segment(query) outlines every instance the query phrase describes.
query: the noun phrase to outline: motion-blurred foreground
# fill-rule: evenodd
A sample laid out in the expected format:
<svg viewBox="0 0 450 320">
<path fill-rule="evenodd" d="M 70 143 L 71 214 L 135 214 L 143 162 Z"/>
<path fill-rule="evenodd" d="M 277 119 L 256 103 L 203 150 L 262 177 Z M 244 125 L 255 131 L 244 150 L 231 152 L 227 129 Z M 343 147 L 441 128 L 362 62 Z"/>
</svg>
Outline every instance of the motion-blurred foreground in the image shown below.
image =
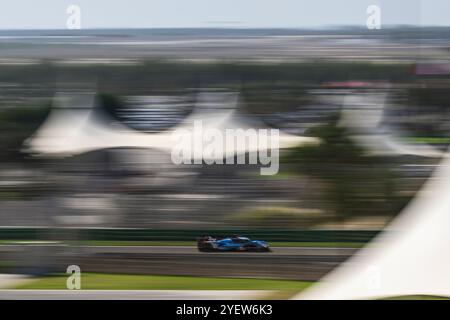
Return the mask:
<svg viewBox="0 0 450 320">
<path fill-rule="evenodd" d="M 36 275 L 64 273 L 68 265 L 77 265 L 86 273 L 108 273 L 276 278 L 310 281 L 317 280 L 355 252 L 391 221 L 411 199 L 436 167 L 449 142 L 450 115 L 447 106 L 450 101 L 449 28 L 367 30 L 358 29 L 317 31 L 280 30 L 183 30 L 93 31 L 17 32 L 1 39 L 0 66 L 0 268 L 2 273 Z M 207 126 L 222 130 L 233 128 L 280 129 L 279 172 L 275 175 L 260 175 L 260 164 L 174 164 L 171 158 L 170 131 L 200 120 Z M 219 235 L 239 234 L 271 242 L 272 253 L 198 253 L 195 247 L 195 239 L 204 234 Z"/>
</svg>

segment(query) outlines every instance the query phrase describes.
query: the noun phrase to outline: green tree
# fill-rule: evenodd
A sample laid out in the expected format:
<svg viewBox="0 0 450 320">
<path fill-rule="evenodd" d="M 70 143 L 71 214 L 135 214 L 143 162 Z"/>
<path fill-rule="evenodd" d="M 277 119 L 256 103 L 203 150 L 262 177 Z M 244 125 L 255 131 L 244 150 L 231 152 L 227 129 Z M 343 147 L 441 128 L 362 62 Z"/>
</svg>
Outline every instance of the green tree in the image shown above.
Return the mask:
<svg viewBox="0 0 450 320">
<path fill-rule="evenodd" d="M 324 183 L 325 188 L 322 196 L 323 204 L 327 204 L 338 219 L 344 219 L 356 216 L 364 216 L 384 215 L 392 213 L 390 200 L 394 193 L 394 178 L 388 164 L 383 158 L 365 155 L 364 149 L 354 143 L 350 138 L 346 129 L 337 126 L 335 121 L 331 121 L 329 124 L 311 129 L 310 134 L 321 139 L 321 144 L 314 146 L 305 146 L 294 149 L 282 159 L 291 169 L 295 173 L 310 176 Z"/>
</svg>

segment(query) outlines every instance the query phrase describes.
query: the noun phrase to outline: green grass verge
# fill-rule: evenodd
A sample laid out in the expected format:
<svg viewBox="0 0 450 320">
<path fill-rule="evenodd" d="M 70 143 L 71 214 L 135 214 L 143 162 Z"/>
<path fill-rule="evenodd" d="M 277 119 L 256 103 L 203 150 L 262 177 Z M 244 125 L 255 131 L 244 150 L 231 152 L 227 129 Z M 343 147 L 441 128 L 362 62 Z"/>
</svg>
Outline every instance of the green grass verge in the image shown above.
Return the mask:
<svg viewBox="0 0 450 320">
<path fill-rule="evenodd" d="M 405 296 L 400 296 L 392 297 L 381 299 L 382 300 L 449 300 L 450 298 L 448 297 L 439 296 L 425 295 L 409 295 Z"/>
<path fill-rule="evenodd" d="M 289 299 L 294 295 L 310 286 L 313 282 L 289 280 L 234 278 L 201 277 L 185 276 L 166 276 L 144 275 L 105 274 L 87 273 L 82 274 L 81 283 L 82 289 L 89 290 L 271 290 L 275 291 L 264 299 Z M 67 275 L 63 274 L 37 278 L 30 282 L 26 283 L 14 288 L 18 290 L 25 289 L 50 290 L 62 290 L 66 289 L 66 283 Z M 389 297 L 382 300 L 447 300 L 450 298 L 446 297 L 423 295 L 411 295 L 407 296 Z"/>
<path fill-rule="evenodd" d="M 450 138 L 446 137 L 411 137 L 408 139 L 412 142 L 419 143 L 438 144 L 443 144 L 448 143 L 450 142 Z"/>
<path fill-rule="evenodd" d="M 195 277 L 191 276 L 167 276 L 145 275 L 102 274 L 90 273 L 83 273 L 81 277 L 81 285 L 82 289 L 93 290 L 95 289 L 100 290 L 277 290 L 293 292 L 297 292 L 302 290 L 309 286 L 311 282 L 289 280 L 234 278 Z M 14 288 L 16 289 L 66 289 L 66 285 L 67 275 L 56 275 L 38 278 L 33 281 Z"/>
</svg>

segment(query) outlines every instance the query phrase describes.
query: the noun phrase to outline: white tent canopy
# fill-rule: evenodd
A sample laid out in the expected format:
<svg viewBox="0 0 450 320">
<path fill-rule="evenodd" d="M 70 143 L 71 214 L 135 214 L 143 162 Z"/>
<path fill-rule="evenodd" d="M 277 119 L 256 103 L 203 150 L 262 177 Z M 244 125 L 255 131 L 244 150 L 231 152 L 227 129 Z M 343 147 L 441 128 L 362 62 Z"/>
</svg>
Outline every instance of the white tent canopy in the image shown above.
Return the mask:
<svg viewBox="0 0 450 320">
<path fill-rule="evenodd" d="M 25 151 L 38 155 L 61 157 L 74 155 L 100 149 L 124 147 L 153 148 L 170 152 L 177 142 L 173 138 L 173 132 L 195 131 L 195 124 L 201 122 L 204 130 L 215 129 L 225 136 L 228 129 L 236 130 L 259 129 L 264 128 L 263 124 L 241 116 L 237 113 L 238 94 L 230 92 L 212 93 L 208 92 L 198 94 L 195 110 L 186 119 L 172 129 L 159 133 L 146 133 L 131 129 L 114 120 L 100 108 L 95 108 L 95 95 L 91 93 L 65 94 L 57 94 L 54 99 L 54 106 L 49 116 L 41 127 L 25 143 Z M 281 132 L 275 141 L 270 141 L 274 137 L 267 137 L 271 143 L 266 144 L 266 150 L 276 142 L 280 148 L 289 148 L 305 144 L 318 143 L 318 138 L 295 136 Z M 244 146 L 224 146 L 223 155 L 228 157 L 244 153 L 249 153 L 259 151 L 265 148 L 256 143 L 251 143 Z M 199 145 L 194 143 L 191 147 L 194 155 L 202 155 L 194 150 Z"/>
<path fill-rule="evenodd" d="M 383 119 L 386 111 L 387 92 L 381 92 L 379 93 L 349 94 L 345 97 L 340 119 L 338 125 L 346 127 L 350 130 L 352 140 L 366 149 L 369 154 L 376 155 L 390 156 L 399 155 L 412 155 L 424 157 L 442 157 L 443 152 L 427 144 L 413 144 L 408 142 L 401 138 L 397 130 L 383 123 Z"/>
<path fill-rule="evenodd" d="M 399 141 L 396 137 L 385 135 L 377 135 L 374 141 L 367 141 L 370 131 L 359 140 L 365 147 L 371 142 L 379 142 L 382 147 L 378 152 L 393 154 L 412 154 L 420 156 L 435 157 L 443 154 L 441 163 L 416 196 L 397 218 L 388 227 L 385 231 L 370 243 L 308 290 L 294 297 L 296 299 L 361 299 L 416 295 L 427 295 L 450 296 L 450 255 L 449 251 L 450 237 L 448 230 L 450 226 L 450 149 L 446 154 L 427 146 L 421 148 L 417 146 L 412 147 Z M 365 110 L 359 112 L 357 107 L 353 113 L 347 109 L 347 113 L 343 116 L 341 124 L 351 128 L 363 121 L 363 128 L 376 130 L 380 126 L 383 110 L 380 106 L 380 100 L 373 105 L 362 101 L 360 97 L 349 97 L 347 101 L 354 99 L 351 104 L 354 106 L 360 104 Z M 381 97 L 383 102 L 386 97 Z"/>
<path fill-rule="evenodd" d="M 450 196 L 450 152 L 444 158 L 440 166 L 435 172 L 416 197 L 386 230 L 366 247 L 358 252 L 346 262 L 328 275 L 310 289 L 295 297 L 299 299 L 354 299 L 387 297 L 409 295 L 427 295 L 450 296 L 450 253 L 449 249 L 450 239 Z"/>
</svg>

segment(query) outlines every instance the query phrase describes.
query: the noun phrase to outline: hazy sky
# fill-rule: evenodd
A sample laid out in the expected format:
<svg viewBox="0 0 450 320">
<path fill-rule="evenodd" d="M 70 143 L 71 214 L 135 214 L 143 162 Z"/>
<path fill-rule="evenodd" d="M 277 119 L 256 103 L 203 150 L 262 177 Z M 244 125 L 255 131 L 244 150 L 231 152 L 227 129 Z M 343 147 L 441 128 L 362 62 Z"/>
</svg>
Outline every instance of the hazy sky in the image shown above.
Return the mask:
<svg viewBox="0 0 450 320">
<path fill-rule="evenodd" d="M 141 28 L 164 27 L 289 27 L 295 28 L 346 25 L 365 25 L 367 17 L 366 9 L 369 4 L 378 4 L 381 8 L 381 24 L 450 25 L 450 0 L 311 0 L 128 0 L 124 1 L 98 0 L 0 0 L 0 29 L 65 29 L 68 16 L 66 10 L 69 5 L 75 4 L 81 8 L 81 28 Z"/>
</svg>

